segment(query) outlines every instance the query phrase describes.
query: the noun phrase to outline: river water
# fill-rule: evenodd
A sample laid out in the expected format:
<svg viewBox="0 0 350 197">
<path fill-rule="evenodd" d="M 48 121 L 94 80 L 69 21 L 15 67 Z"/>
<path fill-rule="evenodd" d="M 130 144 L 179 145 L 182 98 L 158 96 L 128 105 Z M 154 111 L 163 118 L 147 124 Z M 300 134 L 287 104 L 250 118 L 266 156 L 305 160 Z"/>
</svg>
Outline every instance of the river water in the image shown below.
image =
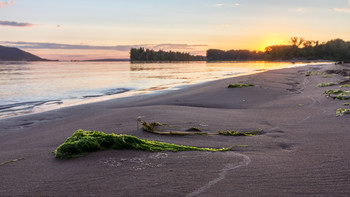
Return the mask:
<svg viewBox="0 0 350 197">
<path fill-rule="evenodd" d="M 174 90 L 187 85 L 224 78 L 282 68 L 301 66 L 306 64 L 301 63 L 279 62 L 268 62 L 260 61 L 258 62 L 215 62 L 211 63 L 203 62 L 138 63 L 124 62 L 0 62 L 0 118 L 11 117 L 26 114 L 50 110 L 68 106 L 139 94 L 144 94 L 166 89 L 169 90 Z"/>
</svg>

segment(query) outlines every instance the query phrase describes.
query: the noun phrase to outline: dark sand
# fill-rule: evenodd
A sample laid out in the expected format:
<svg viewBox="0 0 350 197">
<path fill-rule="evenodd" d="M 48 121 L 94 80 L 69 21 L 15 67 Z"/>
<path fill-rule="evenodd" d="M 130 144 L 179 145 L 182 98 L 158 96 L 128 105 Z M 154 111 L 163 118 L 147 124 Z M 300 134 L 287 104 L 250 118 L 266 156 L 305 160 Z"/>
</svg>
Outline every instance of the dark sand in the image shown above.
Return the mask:
<svg viewBox="0 0 350 197">
<path fill-rule="evenodd" d="M 332 82 L 346 79 L 339 75 L 334 75 L 330 78 L 324 78 L 320 75 L 307 77 L 303 73 L 307 71 L 323 71 L 329 69 L 342 69 L 341 65 L 315 65 L 304 67 L 278 70 L 252 75 L 215 81 L 164 94 L 139 96 L 65 108 L 53 111 L 3 120 L 0 121 L 0 163 L 10 160 L 24 158 L 18 161 L 0 165 L 0 196 L 184 196 L 350 196 L 350 132 L 349 125 L 350 115 L 336 118 L 335 111 L 349 101 L 334 100 L 323 95 L 324 90 L 340 88 L 339 86 L 318 88 L 314 86 L 321 82 Z M 236 148 L 227 152 L 167 152 L 115 151 L 95 152 L 83 157 L 67 160 L 55 159 L 52 153 L 59 145 L 77 129 L 94 130 L 134 135 L 141 138 L 192 146 L 221 148 L 233 145 L 249 145 L 245 148 Z M 144 116 L 145 121 L 157 121 L 177 126 L 175 130 L 185 130 L 190 127 L 199 127 L 206 131 L 230 130 L 247 131 L 264 129 L 265 133 L 259 136 L 247 137 L 213 136 L 162 136 L 144 132 L 136 129 L 136 116 Z M 227 84 L 240 82 L 257 84 L 254 88 L 228 89 Z"/>
</svg>

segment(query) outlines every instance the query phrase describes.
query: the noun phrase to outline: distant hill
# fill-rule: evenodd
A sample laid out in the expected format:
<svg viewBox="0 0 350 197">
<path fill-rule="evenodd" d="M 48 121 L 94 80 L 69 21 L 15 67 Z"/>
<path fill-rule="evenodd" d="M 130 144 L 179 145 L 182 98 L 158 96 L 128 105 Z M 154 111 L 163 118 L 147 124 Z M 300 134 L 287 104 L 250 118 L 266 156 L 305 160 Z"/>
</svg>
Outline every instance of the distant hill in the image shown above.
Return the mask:
<svg viewBox="0 0 350 197">
<path fill-rule="evenodd" d="M 30 53 L 29 53 L 17 48 L 1 46 L 0 44 L 0 61 L 48 61 L 45 59 L 43 59 Z"/>
</svg>

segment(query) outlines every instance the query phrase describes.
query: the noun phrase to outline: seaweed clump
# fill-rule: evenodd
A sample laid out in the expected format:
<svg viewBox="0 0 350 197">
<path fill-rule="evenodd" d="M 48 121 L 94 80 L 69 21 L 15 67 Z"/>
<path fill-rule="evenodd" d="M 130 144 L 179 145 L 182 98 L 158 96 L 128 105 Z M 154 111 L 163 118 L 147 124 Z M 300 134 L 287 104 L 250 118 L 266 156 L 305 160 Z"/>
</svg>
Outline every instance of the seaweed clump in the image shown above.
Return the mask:
<svg viewBox="0 0 350 197">
<path fill-rule="evenodd" d="M 317 87 L 324 87 L 336 85 L 338 83 L 331 82 L 329 83 L 321 83 L 317 84 Z"/>
<path fill-rule="evenodd" d="M 252 136 L 261 134 L 264 131 L 262 130 L 256 130 L 258 131 L 246 132 L 230 131 L 219 131 L 218 133 L 219 135 L 232 136 Z"/>
<path fill-rule="evenodd" d="M 56 158 L 69 158 L 81 156 L 89 152 L 97 151 L 110 150 L 132 150 L 155 151 L 185 151 L 189 150 L 202 151 L 229 151 L 232 147 L 218 149 L 212 148 L 202 148 L 187 146 L 173 144 L 155 141 L 146 140 L 138 138 L 134 136 L 128 135 L 106 134 L 102 132 L 96 131 L 90 131 L 78 130 L 55 150 L 54 153 Z"/>
<path fill-rule="evenodd" d="M 350 114 L 350 109 L 344 109 L 340 108 L 336 110 L 336 115 L 339 116 L 343 116 L 345 114 Z"/>
<path fill-rule="evenodd" d="M 229 83 L 228 88 L 240 88 L 247 87 L 256 86 L 253 84 L 230 84 Z"/>
<path fill-rule="evenodd" d="M 344 100 L 349 100 L 350 98 L 350 91 L 346 91 L 338 89 L 334 90 L 328 90 L 323 93 L 326 94 L 330 96 L 335 99 Z"/>
<path fill-rule="evenodd" d="M 340 88 L 350 87 L 350 84 L 343 84 L 345 85 L 341 85 Z"/>
</svg>

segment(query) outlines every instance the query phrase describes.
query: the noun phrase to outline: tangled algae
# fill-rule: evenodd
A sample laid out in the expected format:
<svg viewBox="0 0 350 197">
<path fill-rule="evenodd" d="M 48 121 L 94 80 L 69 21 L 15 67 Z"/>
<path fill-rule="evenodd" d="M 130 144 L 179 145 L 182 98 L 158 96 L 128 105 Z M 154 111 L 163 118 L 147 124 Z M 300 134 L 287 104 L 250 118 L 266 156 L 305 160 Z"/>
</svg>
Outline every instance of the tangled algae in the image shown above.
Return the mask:
<svg viewBox="0 0 350 197">
<path fill-rule="evenodd" d="M 108 150 L 131 150 L 154 151 L 185 151 L 189 150 L 198 151 L 229 151 L 232 147 L 218 149 L 214 148 L 203 148 L 187 146 L 173 144 L 155 141 L 146 140 L 135 137 L 136 136 L 127 135 L 107 134 L 102 132 L 96 131 L 90 131 L 78 130 L 55 150 L 54 153 L 56 158 L 69 158 L 81 156 L 89 152 Z"/>
</svg>

